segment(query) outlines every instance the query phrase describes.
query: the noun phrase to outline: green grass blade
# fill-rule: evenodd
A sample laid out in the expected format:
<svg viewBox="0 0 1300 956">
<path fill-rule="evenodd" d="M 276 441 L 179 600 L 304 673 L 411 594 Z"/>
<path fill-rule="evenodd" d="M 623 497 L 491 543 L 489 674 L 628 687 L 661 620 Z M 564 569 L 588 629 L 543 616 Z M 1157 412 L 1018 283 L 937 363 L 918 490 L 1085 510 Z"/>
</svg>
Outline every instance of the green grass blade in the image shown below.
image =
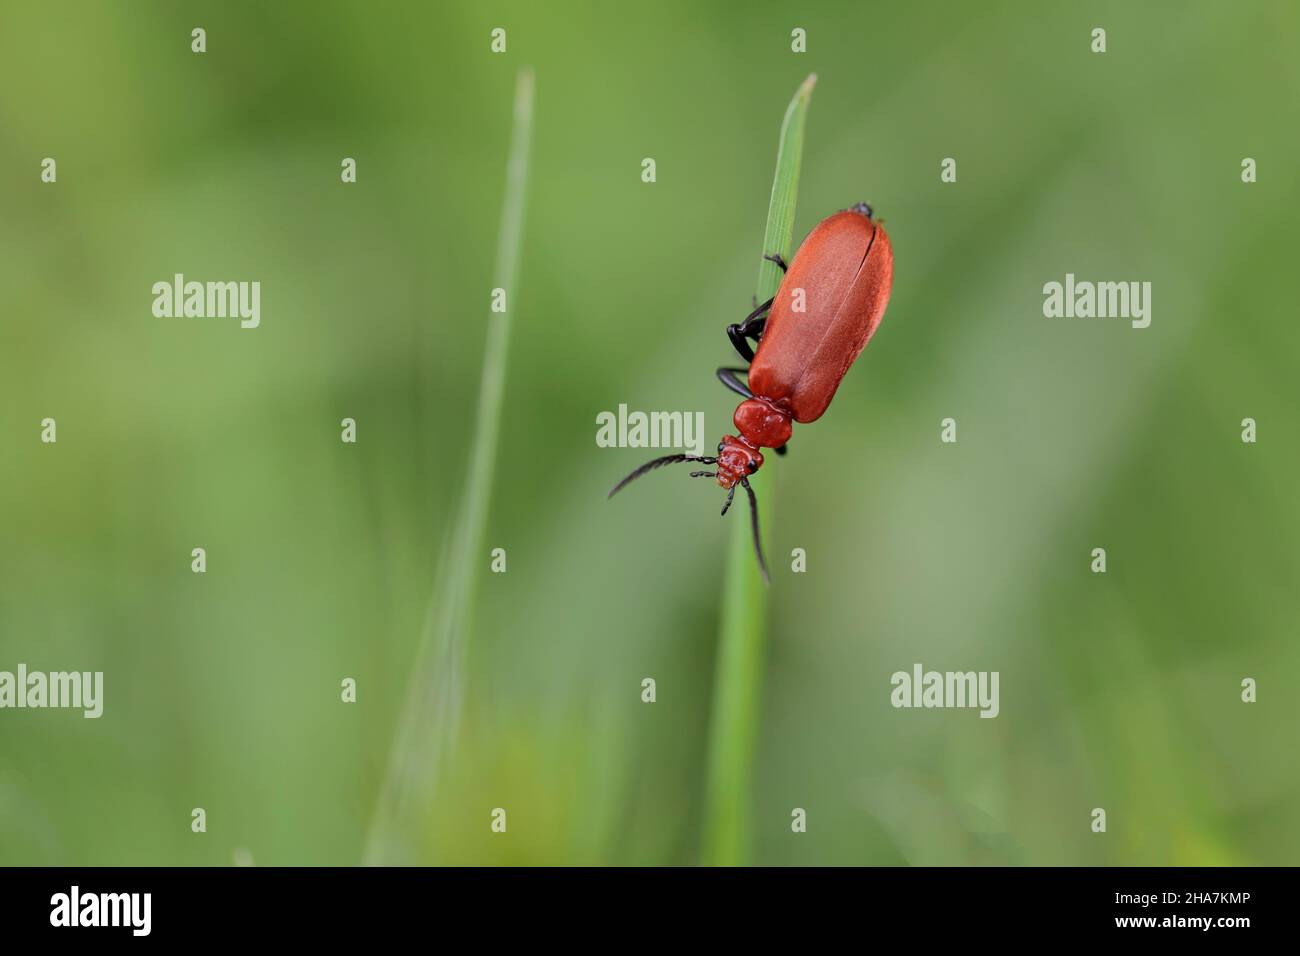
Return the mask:
<svg viewBox="0 0 1300 956">
<path fill-rule="evenodd" d="M 365 855 L 366 864 L 412 863 L 412 837 L 418 838 L 420 817 L 434 796 L 440 771 L 455 744 L 463 698 L 464 670 L 469 649 L 475 600 L 486 556 L 484 542 L 498 444 L 512 312 L 518 307 L 515 293 L 524 220 L 524 205 L 532 124 L 534 83 L 531 69 L 523 68 L 517 77 L 511 142 L 494 275 L 494 288 L 505 289 L 506 311 L 489 313 L 478 409 L 466 482 L 453 530 L 443 549 L 436 584 L 385 782 L 372 824 Z"/>
<path fill-rule="evenodd" d="M 709 865 L 746 865 L 751 855 L 752 774 L 757 737 L 767 616 L 767 594 L 754 557 L 749 521 L 735 520 L 732 527 L 726 567 L 708 751 L 703 862 Z M 816 76 L 811 74 L 800 86 L 786 110 L 781 129 L 776 166 L 762 251 L 766 254 L 778 253 L 790 260 L 806 116 Z M 764 260 L 759 267 L 757 297 L 761 302 L 774 295 L 782 277 L 779 267 Z M 759 500 L 760 523 L 765 535 L 770 537 L 773 515 L 770 482 L 751 479 Z M 737 504 L 738 518 L 744 519 L 745 501 Z M 766 544 L 770 567 L 775 567 L 769 540 Z"/>
</svg>

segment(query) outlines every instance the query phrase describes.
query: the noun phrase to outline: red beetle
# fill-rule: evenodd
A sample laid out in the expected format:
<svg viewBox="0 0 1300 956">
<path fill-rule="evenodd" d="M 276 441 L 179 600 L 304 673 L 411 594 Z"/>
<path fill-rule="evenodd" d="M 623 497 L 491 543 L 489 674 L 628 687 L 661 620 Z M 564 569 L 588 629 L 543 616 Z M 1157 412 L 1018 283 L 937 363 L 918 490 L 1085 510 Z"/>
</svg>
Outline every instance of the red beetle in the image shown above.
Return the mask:
<svg viewBox="0 0 1300 956">
<path fill-rule="evenodd" d="M 652 460 L 632 472 L 609 492 L 609 498 L 644 473 L 669 463 L 696 462 L 716 466 L 716 471 L 694 471 L 691 477 L 712 477 L 729 492 L 721 514 L 727 514 L 738 483 L 749 493 L 756 556 L 765 581 L 769 576 L 760 543 L 756 498 L 748 480 L 765 462 L 759 448 L 771 448 L 784 455 L 794 422 L 815 422 L 825 411 L 847 371 L 878 327 L 888 302 L 892 278 L 892 248 L 883 226 L 873 220 L 871 206 L 861 202 L 824 220 L 806 238 L 788 268 L 780 256 L 766 256 L 786 273 L 775 296 L 755 309 L 744 321 L 728 326 L 727 335 L 742 358 L 751 363 L 748 369 L 723 367 L 716 373 L 725 386 L 745 397 L 732 418 L 739 435 L 723 437 L 716 457 L 670 455 Z M 748 386 L 737 377 L 747 370 Z M 748 339 L 758 342 L 757 353 L 751 349 Z"/>
</svg>

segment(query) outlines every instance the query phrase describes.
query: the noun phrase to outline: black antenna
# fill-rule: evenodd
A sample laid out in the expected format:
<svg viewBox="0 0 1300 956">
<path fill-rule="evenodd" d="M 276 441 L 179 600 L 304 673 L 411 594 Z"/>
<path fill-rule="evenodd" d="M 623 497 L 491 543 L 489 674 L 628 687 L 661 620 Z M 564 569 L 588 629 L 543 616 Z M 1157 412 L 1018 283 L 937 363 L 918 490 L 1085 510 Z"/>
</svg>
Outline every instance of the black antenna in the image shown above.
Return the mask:
<svg viewBox="0 0 1300 956">
<path fill-rule="evenodd" d="M 752 527 L 755 551 L 761 573 L 765 584 L 770 585 L 770 579 L 761 546 L 758 511 L 756 497 L 747 479 L 743 477 L 740 482 L 748 494 L 751 509 Z"/>
<path fill-rule="evenodd" d="M 681 454 L 677 454 L 654 459 L 637 468 L 616 485 L 608 494 L 606 498 L 610 498 L 631 482 L 652 470 L 671 463 L 690 462 L 700 462 L 706 464 L 716 464 L 717 460 L 715 457 L 704 457 Z"/>
<path fill-rule="evenodd" d="M 630 483 L 648 472 L 668 464 L 687 462 L 698 462 L 710 465 L 717 464 L 717 457 L 705 457 L 682 454 L 676 454 L 653 459 L 634 470 L 621 481 L 608 493 L 607 498 L 610 498 Z M 756 557 L 764 583 L 770 586 L 770 578 L 761 545 L 758 510 L 755 493 L 746 478 L 741 478 L 739 482 L 745 489 L 749 499 L 751 514 L 751 523 Z M 726 514 L 734 499 L 735 485 L 730 486 L 721 514 Z M 695 471 L 690 473 L 691 477 L 716 477 L 717 472 Z"/>
</svg>

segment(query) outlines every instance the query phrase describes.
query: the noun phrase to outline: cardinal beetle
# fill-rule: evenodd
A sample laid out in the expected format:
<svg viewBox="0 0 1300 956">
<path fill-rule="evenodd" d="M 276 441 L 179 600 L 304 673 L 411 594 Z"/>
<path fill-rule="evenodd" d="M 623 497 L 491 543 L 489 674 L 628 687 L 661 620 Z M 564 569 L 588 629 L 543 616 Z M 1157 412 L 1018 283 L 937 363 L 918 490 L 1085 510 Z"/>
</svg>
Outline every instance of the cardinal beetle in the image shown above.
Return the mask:
<svg viewBox="0 0 1300 956">
<path fill-rule="evenodd" d="M 744 397 L 732 417 L 739 436 L 723 436 L 715 456 L 671 455 L 653 459 L 630 473 L 609 492 L 609 498 L 646 472 L 671 463 L 694 462 L 716 466 L 716 471 L 693 471 L 691 477 L 712 477 L 728 492 L 721 514 L 730 508 L 738 483 L 749 496 L 756 557 L 765 581 L 769 578 L 760 540 L 756 497 L 748 480 L 765 462 L 759 448 L 772 448 L 784 455 L 794 422 L 811 423 L 823 415 L 847 371 L 877 329 L 888 302 L 892 278 L 892 251 L 888 236 L 865 202 L 824 219 L 806 238 L 788 267 L 780 255 L 765 255 L 785 272 L 775 297 L 755 308 L 742 322 L 727 326 L 729 339 L 749 368 L 722 367 L 716 372 L 723 385 Z M 757 352 L 750 347 L 749 338 L 757 342 Z M 747 385 L 738 376 L 747 371 Z"/>
</svg>

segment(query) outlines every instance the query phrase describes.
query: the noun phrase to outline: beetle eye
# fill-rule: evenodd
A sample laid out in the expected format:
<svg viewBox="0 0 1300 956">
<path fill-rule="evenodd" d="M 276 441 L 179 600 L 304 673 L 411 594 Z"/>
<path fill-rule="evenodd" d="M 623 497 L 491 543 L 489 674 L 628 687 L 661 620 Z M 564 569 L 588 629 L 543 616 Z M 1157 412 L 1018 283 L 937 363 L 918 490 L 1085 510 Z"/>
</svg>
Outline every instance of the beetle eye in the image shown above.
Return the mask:
<svg viewBox="0 0 1300 956">
<path fill-rule="evenodd" d="M 757 462 L 752 459 L 750 459 L 747 464 L 748 470 L 751 473 L 756 472 L 758 468 Z"/>
<path fill-rule="evenodd" d="M 724 443 L 720 442 L 717 447 L 717 451 L 720 453 L 724 451 Z"/>
</svg>

